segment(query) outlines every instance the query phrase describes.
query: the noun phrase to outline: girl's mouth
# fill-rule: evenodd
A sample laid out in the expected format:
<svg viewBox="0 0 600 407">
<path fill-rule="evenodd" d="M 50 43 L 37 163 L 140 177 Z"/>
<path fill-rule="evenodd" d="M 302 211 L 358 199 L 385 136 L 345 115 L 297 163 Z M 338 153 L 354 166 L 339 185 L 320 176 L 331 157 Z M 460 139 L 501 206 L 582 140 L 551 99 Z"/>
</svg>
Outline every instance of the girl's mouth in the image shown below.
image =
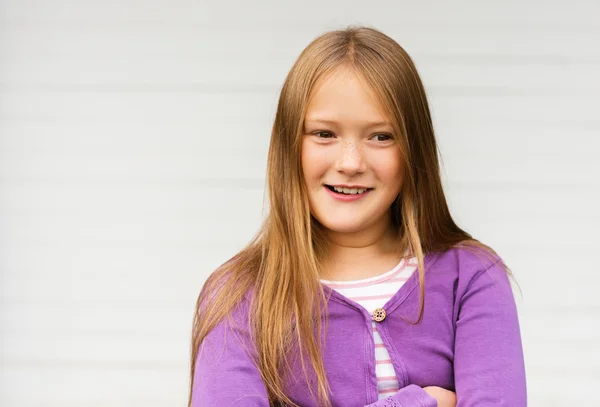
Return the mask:
<svg viewBox="0 0 600 407">
<path fill-rule="evenodd" d="M 330 185 L 325 185 L 328 194 L 338 201 L 349 202 L 358 200 L 368 195 L 374 188 L 344 188 L 334 187 Z"/>
<path fill-rule="evenodd" d="M 345 195 L 350 195 L 363 194 L 373 189 L 374 188 L 344 188 L 336 187 L 329 185 L 325 185 L 325 187 L 326 187 L 333 192 Z"/>
</svg>

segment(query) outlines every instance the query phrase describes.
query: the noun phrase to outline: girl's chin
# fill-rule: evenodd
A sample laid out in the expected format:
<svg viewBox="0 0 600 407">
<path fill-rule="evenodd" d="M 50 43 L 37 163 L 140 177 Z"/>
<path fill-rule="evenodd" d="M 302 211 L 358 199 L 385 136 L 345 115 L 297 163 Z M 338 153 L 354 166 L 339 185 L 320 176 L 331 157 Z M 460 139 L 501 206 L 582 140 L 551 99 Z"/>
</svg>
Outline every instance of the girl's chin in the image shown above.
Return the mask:
<svg viewBox="0 0 600 407">
<path fill-rule="evenodd" d="M 324 225 L 327 230 L 334 233 L 348 233 L 346 234 L 354 233 L 358 233 L 364 230 L 364 225 L 354 222 L 325 222 Z"/>
</svg>

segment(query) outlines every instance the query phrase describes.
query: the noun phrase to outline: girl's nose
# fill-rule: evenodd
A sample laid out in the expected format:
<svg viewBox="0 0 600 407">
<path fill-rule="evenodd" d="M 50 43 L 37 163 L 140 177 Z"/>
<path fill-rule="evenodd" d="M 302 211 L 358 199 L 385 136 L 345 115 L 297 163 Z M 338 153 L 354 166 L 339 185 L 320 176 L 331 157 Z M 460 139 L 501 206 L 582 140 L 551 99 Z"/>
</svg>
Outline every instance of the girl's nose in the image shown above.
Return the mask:
<svg viewBox="0 0 600 407">
<path fill-rule="evenodd" d="M 343 143 L 341 149 L 336 165 L 338 171 L 351 175 L 365 171 L 365 161 L 360 146 L 350 141 Z"/>
</svg>

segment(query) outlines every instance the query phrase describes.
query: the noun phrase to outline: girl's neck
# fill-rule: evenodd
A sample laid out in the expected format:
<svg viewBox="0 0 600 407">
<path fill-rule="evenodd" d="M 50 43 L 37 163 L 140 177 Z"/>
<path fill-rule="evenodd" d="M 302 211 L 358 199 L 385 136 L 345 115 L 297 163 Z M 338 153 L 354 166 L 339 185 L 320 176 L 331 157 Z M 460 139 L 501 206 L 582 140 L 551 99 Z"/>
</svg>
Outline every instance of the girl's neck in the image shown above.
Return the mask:
<svg viewBox="0 0 600 407">
<path fill-rule="evenodd" d="M 361 238 L 354 236 L 343 238 L 331 239 L 327 259 L 323 263 L 321 274 L 321 278 L 328 280 L 353 280 L 367 278 L 382 274 L 396 266 L 404 254 L 400 246 L 400 239 L 391 225 L 381 233 L 361 236 Z"/>
</svg>

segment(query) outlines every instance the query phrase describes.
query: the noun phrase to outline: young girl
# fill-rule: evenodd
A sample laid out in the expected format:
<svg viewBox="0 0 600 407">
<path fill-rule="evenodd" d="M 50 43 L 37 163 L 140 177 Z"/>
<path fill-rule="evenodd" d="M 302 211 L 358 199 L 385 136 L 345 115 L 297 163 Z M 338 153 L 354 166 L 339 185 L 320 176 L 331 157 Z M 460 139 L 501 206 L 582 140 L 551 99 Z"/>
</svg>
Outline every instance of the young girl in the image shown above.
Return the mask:
<svg viewBox="0 0 600 407">
<path fill-rule="evenodd" d="M 353 27 L 320 35 L 300 55 L 283 84 L 272 132 L 268 160 L 269 213 L 256 237 L 244 249 L 212 273 L 199 294 L 193 329 L 189 406 L 364 406 L 447 407 L 526 406 L 525 372 L 517 313 L 506 266 L 498 255 L 457 226 L 450 214 L 441 184 L 436 141 L 424 88 L 411 58 L 394 40 L 372 28 Z"/>
</svg>

